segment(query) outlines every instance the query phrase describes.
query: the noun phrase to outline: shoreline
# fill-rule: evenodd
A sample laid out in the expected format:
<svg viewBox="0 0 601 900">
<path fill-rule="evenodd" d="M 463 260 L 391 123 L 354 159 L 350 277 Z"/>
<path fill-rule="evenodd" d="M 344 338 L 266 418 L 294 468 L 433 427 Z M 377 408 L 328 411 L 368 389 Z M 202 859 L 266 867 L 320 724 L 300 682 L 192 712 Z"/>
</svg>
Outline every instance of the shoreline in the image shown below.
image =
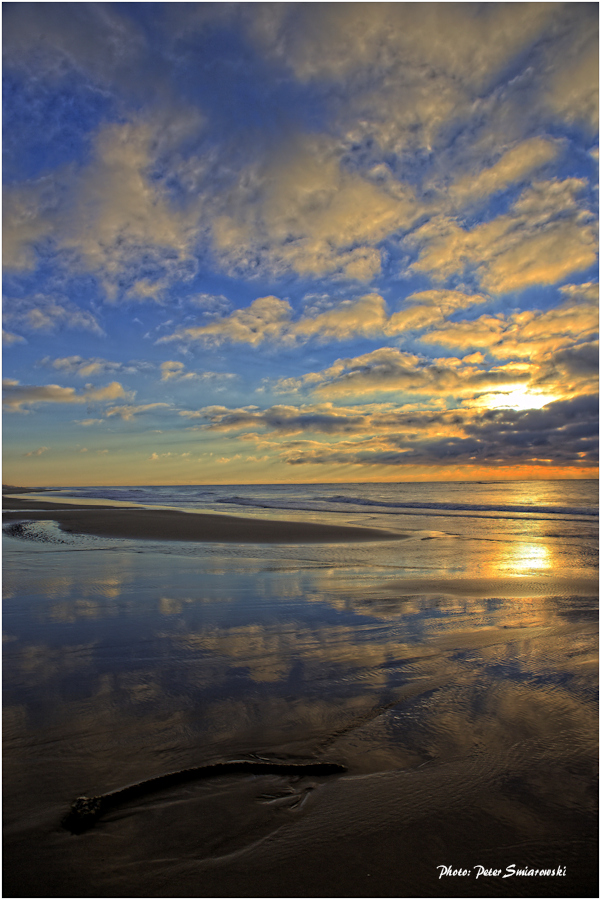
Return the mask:
<svg viewBox="0 0 601 900">
<path fill-rule="evenodd" d="M 168 509 L 146 509 L 135 507 L 119 507 L 108 505 L 89 505 L 35 500 L 22 500 L 4 496 L 3 501 L 3 519 L 7 521 L 53 519 L 64 532 L 112 538 L 232 543 L 329 543 L 401 540 L 405 535 L 374 528 L 342 525 L 255 519 L 212 513 L 187 512 Z"/>
</svg>

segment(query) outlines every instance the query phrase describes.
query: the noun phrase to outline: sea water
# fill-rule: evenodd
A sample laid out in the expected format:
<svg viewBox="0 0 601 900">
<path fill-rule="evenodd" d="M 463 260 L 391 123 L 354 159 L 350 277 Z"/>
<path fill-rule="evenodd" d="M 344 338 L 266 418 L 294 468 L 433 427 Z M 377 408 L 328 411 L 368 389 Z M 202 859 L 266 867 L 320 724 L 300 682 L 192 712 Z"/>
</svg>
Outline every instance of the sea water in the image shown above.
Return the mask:
<svg viewBox="0 0 601 900">
<path fill-rule="evenodd" d="M 240 513 L 244 510 L 296 510 L 359 515 L 367 510 L 374 514 L 405 515 L 412 511 L 431 514 L 472 516 L 485 513 L 504 517 L 522 513 L 530 516 L 551 515 L 567 517 L 577 515 L 590 516 L 598 515 L 598 482 L 592 480 L 566 481 L 386 483 L 237 485 L 198 485 L 87 487 L 57 489 L 48 495 L 87 499 L 103 499 L 137 503 Z"/>
<path fill-rule="evenodd" d="M 324 896 L 399 896 L 399 853 L 406 859 L 405 882 L 416 896 L 436 896 L 437 865 L 536 863 L 569 867 L 571 880 L 547 877 L 545 890 L 551 897 L 586 891 L 594 871 L 597 618 L 597 482 L 553 482 L 65 488 L 44 497 L 124 503 L 287 520 L 326 521 L 382 528 L 402 536 L 397 540 L 337 544 L 249 545 L 106 539 L 63 534 L 51 521 L 4 529 L 5 828 L 10 895 L 170 896 L 176 871 L 181 896 L 200 896 L 198 878 L 213 892 L 237 877 L 243 896 L 262 896 L 257 884 L 272 844 L 294 866 L 346 836 L 346 868 L 336 867 L 337 893 L 325 866 L 315 868 L 310 885 Z M 272 759 L 327 759 L 348 766 L 348 775 L 333 782 L 238 779 L 194 787 L 113 811 L 91 834 L 73 837 L 59 827 L 73 798 L 104 793 L 178 769 L 255 756 Z M 482 895 L 482 883 L 448 881 L 445 892 Z M 368 869 L 359 866 L 359 846 L 379 871 L 358 888 Z M 516 878 L 502 884 L 508 895 L 529 895 Z M 432 834 L 431 846 L 414 846 L 426 822 Z M 82 890 L 82 880 L 93 869 L 95 881 Z"/>
</svg>

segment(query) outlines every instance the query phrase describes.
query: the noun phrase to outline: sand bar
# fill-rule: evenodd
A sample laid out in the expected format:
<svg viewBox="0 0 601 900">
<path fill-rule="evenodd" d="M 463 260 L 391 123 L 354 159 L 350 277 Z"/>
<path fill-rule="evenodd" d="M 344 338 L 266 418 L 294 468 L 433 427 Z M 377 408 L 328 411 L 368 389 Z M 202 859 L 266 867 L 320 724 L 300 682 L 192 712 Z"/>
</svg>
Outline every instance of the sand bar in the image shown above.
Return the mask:
<svg viewBox="0 0 601 900">
<path fill-rule="evenodd" d="M 379 529 L 323 523 L 297 522 L 245 518 L 218 514 L 189 512 L 167 509 L 147 509 L 136 507 L 91 506 L 27 499 L 19 499 L 3 496 L 3 516 L 5 520 L 54 520 L 64 532 L 115 538 L 211 542 L 260 543 L 334 543 L 355 541 L 399 540 L 403 535 Z"/>
</svg>

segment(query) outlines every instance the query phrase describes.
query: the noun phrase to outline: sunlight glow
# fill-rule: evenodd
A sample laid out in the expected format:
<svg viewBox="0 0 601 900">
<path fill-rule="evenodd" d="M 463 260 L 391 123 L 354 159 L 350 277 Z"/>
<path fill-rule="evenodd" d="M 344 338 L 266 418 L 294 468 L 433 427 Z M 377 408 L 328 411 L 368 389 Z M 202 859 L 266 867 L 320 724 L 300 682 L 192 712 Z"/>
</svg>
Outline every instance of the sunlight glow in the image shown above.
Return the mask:
<svg viewBox="0 0 601 900">
<path fill-rule="evenodd" d="M 513 409 L 539 409 L 557 399 L 557 396 L 532 392 L 526 388 L 515 388 L 506 392 L 499 392 L 482 395 L 470 404 L 477 407 L 481 407 L 489 409 L 500 409 L 504 408 Z"/>
<path fill-rule="evenodd" d="M 552 571 L 553 565 L 552 553 L 548 545 L 541 543 L 530 543 L 512 542 L 507 545 L 497 560 L 497 574 L 502 575 L 519 576 Z"/>
</svg>

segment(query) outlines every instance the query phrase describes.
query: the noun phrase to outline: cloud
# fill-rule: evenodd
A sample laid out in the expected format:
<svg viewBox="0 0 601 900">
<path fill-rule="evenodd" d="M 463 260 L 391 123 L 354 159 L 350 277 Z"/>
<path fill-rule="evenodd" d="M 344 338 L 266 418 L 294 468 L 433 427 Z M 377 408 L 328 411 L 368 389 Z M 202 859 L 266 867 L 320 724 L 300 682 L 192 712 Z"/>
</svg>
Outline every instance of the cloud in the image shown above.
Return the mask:
<svg viewBox="0 0 601 900">
<path fill-rule="evenodd" d="M 186 459 L 190 457 L 191 453 L 189 452 L 183 452 L 179 454 L 168 451 L 160 454 L 153 452 L 149 458 L 147 459 L 154 462 L 167 458 L 172 458 L 172 460 L 181 459 Z"/>
<path fill-rule="evenodd" d="M 592 341 L 569 347 L 546 355 L 540 365 L 539 370 L 533 382 L 534 386 L 539 386 L 544 390 L 560 388 L 559 392 L 564 396 L 573 396 L 597 393 L 599 383 L 599 341 Z"/>
<path fill-rule="evenodd" d="M 320 406 L 298 407 L 278 405 L 263 411 L 250 408 L 230 409 L 223 407 L 209 407 L 196 411 L 181 411 L 180 415 L 190 418 L 203 418 L 207 421 L 209 430 L 228 432 L 247 428 L 262 428 L 280 434 L 293 434 L 306 431 L 313 431 L 331 434 L 354 432 L 366 423 L 366 417 L 356 412 L 349 414 L 342 410 L 333 408 L 330 403 Z"/>
<path fill-rule="evenodd" d="M 213 382 L 226 381 L 239 378 L 237 374 L 234 373 L 207 371 L 201 373 L 197 373 L 200 380 L 203 381 L 209 381 Z"/>
<path fill-rule="evenodd" d="M 307 374 L 298 379 L 282 379 L 276 383 L 276 389 L 285 392 L 308 388 L 318 395 L 326 395 L 330 397 L 357 396 L 390 392 L 424 395 L 452 395 L 459 396 L 472 395 L 489 387 L 525 383 L 531 378 L 527 366 L 502 366 L 483 368 L 454 359 L 427 361 L 414 354 L 392 348 L 382 348 L 355 358 L 340 359 L 327 369 Z"/>
<path fill-rule="evenodd" d="M 390 403 L 365 404 L 358 406 L 338 407 L 329 402 L 298 406 L 278 405 L 262 410 L 255 407 L 231 409 L 221 405 L 179 414 L 203 418 L 209 430 L 231 436 L 238 446 L 240 441 L 252 443 L 256 448 L 291 465 L 350 465 L 359 467 L 416 465 L 437 466 L 449 464 L 500 466 L 508 465 L 593 467 L 596 463 L 598 444 L 598 397 L 593 394 L 558 400 L 548 399 L 537 407 L 517 408 L 507 405 L 503 408 L 488 409 L 477 402 L 466 401 L 457 409 L 414 409 L 409 406 L 397 407 Z M 324 441 L 302 437 L 296 435 L 324 435 Z"/>
<path fill-rule="evenodd" d="M 43 212 L 43 197 L 47 182 L 42 181 L 35 184 L 27 184 L 19 186 L 6 186 L 3 192 L 2 253 L 3 269 L 21 271 L 34 268 L 36 261 L 34 249 L 38 241 L 48 236 L 52 231 L 52 222 Z"/>
<path fill-rule="evenodd" d="M 137 121 L 103 126 L 96 137 L 94 157 L 76 185 L 75 205 L 68 219 L 62 223 L 61 246 L 74 251 L 85 268 L 99 273 L 111 299 L 115 299 L 120 278 L 130 278 L 134 292 L 141 298 L 148 297 L 156 298 L 157 278 L 139 277 L 141 263 L 158 274 L 184 274 L 197 213 L 173 208 L 164 184 L 158 179 L 149 176 L 160 147 L 162 121 Z"/>
<path fill-rule="evenodd" d="M 446 323 L 435 330 L 421 336 L 420 340 L 425 343 L 435 344 L 462 349 L 485 348 L 489 354 L 497 358 L 531 358 L 547 351 L 553 351 L 589 337 L 598 331 L 598 284 L 586 283 L 582 285 L 568 285 L 561 288 L 561 293 L 568 298 L 557 306 L 546 311 L 528 310 L 509 315 L 499 314 L 495 316 L 486 315 L 469 322 Z"/>
<path fill-rule="evenodd" d="M 206 293 L 200 293 L 189 298 L 189 302 L 200 307 L 206 316 L 223 316 L 231 311 L 232 303 L 223 295 L 217 295 Z"/>
<path fill-rule="evenodd" d="M 327 6 L 305 11 L 287 22 L 288 28 L 277 32 L 278 43 L 273 49 L 285 56 L 298 78 L 305 80 L 320 78 L 341 79 L 358 69 L 396 69 L 400 65 L 408 68 L 427 67 L 431 76 L 442 74 L 479 84 L 538 34 L 553 10 L 530 4 L 516 11 L 501 7 L 489 8 L 483 13 L 468 6 L 459 7 L 438 3 L 421 5 L 354 3 Z M 491 30 L 497 39 L 490 43 Z"/>
<path fill-rule="evenodd" d="M 120 15 L 118 10 L 106 6 L 90 5 L 69 9 L 58 7 L 36 7 L 34 15 L 32 6 L 18 5 L 8 10 L 4 17 L 5 65 L 10 68 L 28 69 L 34 59 L 36 71 L 48 79 L 57 82 L 70 77 L 75 69 L 80 80 L 82 75 L 106 86 L 118 82 L 127 84 L 123 72 L 139 61 L 145 43 L 141 33 L 125 16 Z"/>
<path fill-rule="evenodd" d="M 46 446 L 42 446 L 33 451 L 28 452 L 23 455 L 26 457 L 39 456 L 48 451 L 50 449 Z"/>
<path fill-rule="evenodd" d="M 303 276 L 339 275 L 366 282 L 380 271 L 380 254 L 374 245 L 400 228 L 409 228 L 419 215 L 420 209 L 411 186 L 398 184 L 394 193 L 342 166 L 335 143 L 330 140 L 304 137 L 255 170 L 242 172 L 222 211 L 213 218 L 212 226 L 215 251 L 226 266 L 237 272 L 255 275 L 257 270 L 266 270 L 276 274 L 292 271 Z"/>
<path fill-rule="evenodd" d="M 592 129 L 597 129 L 599 121 L 599 98 L 598 94 L 599 76 L 599 56 L 598 35 L 592 27 L 563 54 L 560 65 L 554 71 L 550 79 L 546 99 L 556 116 L 562 120 L 571 123 L 586 123 Z"/>
<path fill-rule="evenodd" d="M 212 371 L 196 372 L 187 372 L 183 363 L 179 361 L 166 361 L 160 364 L 161 372 L 161 381 L 174 381 L 178 383 L 191 381 L 212 382 L 229 381 L 238 377 L 235 373 L 221 373 Z"/>
<path fill-rule="evenodd" d="M 552 402 L 541 409 L 529 410 L 496 410 L 486 411 L 479 422 L 466 426 L 467 433 L 476 436 L 486 447 L 479 454 L 485 458 L 511 461 L 528 457 L 560 463 L 591 465 L 598 461 L 598 396 L 593 395 Z"/>
<path fill-rule="evenodd" d="M 597 282 L 587 282 L 579 284 L 570 284 L 559 287 L 561 293 L 574 302 L 581 302 L 584 304 L 598 304 L 599 294 L 599 286 Z"/>
<path fill-rule="evenodd" d="M 541 409 L 527 410 L 505 409 L 469 412 L 461 421 L 462 431 L 456 435 L 433 438 L 421 435 L 388 435 L 385 439 L 386 446 L 380 447 L 369 444 L 348 443 L 332 446 L 306 443 L 286 449 L 286 461 L 291 465 L 351 464 L 364 467 L 465 464 L 490 466 L 492 470 L 504 466 L 524 465 L 531 466 L 567 466 L 593 469 L 598 463 L 598 397 L 580 397 L 550 403 Z"/>
<path fill-rule="evenodd" d="M 3 301 L 3 318 L 6 323 L 33 332 L 50 332 L 61 329 L 81 329 L 103 337 L 104 332 L 93 314 L 81 308 L 66 298 L 58 298 L 38 293 L 28 297 L 21 298 L 5 297 Z"/>
<path fill-rule="evenodd" d="M 2 328 L 2 340 L 3 346 L 11 346 L 17 343 L 26 343 L 25 339 L 21 336 L 4 330 Z"/>
<path fill-rule="evenodd" d="M 346 446 L 356 449 L 357 443 L 340 442 L 342 436 L 352 440 L 360 436 L 362 448 L 380 449 L 388 447 L 390 435 L 404 435 L 411 440 L 423 439 L 429 436 L 461 436 L 464 432 L 464 425 L 474 414 L 469 408 L 455 410 L 413 409 L 407 404 L 399 408 L 390 403 L 363 404 L 359 406 L 338 407 L 329 402 L 297 406 L 279 405 L 263 410 L 252 408 L 229 409 L 225 407 L 213 406 L 193 412 L 180 412 L 184 416 L 202 418 L 207 422 L 206 428 L 210 431 L 235 434 L 235 440 L 253 443 L 258 450 L 267 450 L 287 454 L 311 447 L 324 451 L 324 444 L 315 441 L 299 440 L 289 441 L 290 436 L 301 434 L 326 435 L 335 440 L 335 448 L 341 452 Z M 260 430 L 248 432 L 247 428 L 255 428 Z"/>
<path fill-rule="evenodd" d="M 105 415 L 107 417 L 119 416 L 123 421 L 131 421 L 135 416 L 146 413 L 152 410 L 163 408 L 170 408 L 170 404 L 165 402 L 154 402 L 152 403 L 137 405 L 123 405 L 110 408 L 106 410 Z"/>
<path fill-rule="evenodd" d="M 137 369 L 133 366 L 128 366 L 122 363 L 110 361 L 100 358 L 91 358 L 85 359 L 77 355 L 67 357 L 57 358 L 53 360 L 48 357 L 43 358 L 40 362 L 41 365 L 47 366 L 63 372 L 67 374 L 79 377 L 90 377 L 110 374 L 116 372 L 124 372 L 130 374 L 136 373 Z"/>
<path fill-rule="evenodd" d="M 199 195 L 188 197 L 186 206 L 174 203 L 166 179 L 175 177 L 174 166 L 178 143 L 200 127 L 201 117 L 195 109 L 156 111 L 152 117 L 102 125 L 93 138 L 89 163 L 78 170 L 72 167 L 56 171 L 49 177 L 5 191 L 5 236 L 3 248 L 6 268 L 19 269 L 33 268 L 36 261 L 35 249 L 43 237 L 70 267 L 82 268 L 98 275 L 111 301 L 124 294 L 131 299 L 158 299 L 167 282 L 174 277 L 185 278 L 194 272 L 196 263 L 189 251 L 198 231 Z M 171 166 L 166 166 L 164 156 L 171 157 Z"/>
<path fill-rule="evenodd" d="M 560 4 L 335 4 L 254 5 L 169 14 L 162 41 L 149 41 L 146 26 L 106 6 L 83 5 L 68 15 L 60 6 L 6 12 L 7 62 L 24 77 L 54 84 L 72 78 L 112 100 L 121 99 L 100 128 L 85 134 L 85 160 L 5 191 L 6 266 L 23 271 L 35 265 L 37 251 L 55 250 L 66 266 L 94 273 L 111 299 L 166 301 L 173 281 L 191 279 L 204 256 L 231 274 L 343 278 L 364 282 L 374 279 L 396 249 L 391 240 L 439 213 L 430 227 L 418 232 L 422 254 L 416 265 L 442 279 L 469 266 L 478 268 L 483 289 L 500 292 L 535 283 L 539 276 L 548 284 L 591 264 L 592 231 L 587 221 L 563 212 L 539 227 L 517 208 L 494 223 L 470 227 L 448 218 L 468 203 L 502 191 L 557 159 L 560 143 L 542 132 L 540 105 L 569 122 L 589 115 L 594 106 L 594 19 L 581 3 L 568 11 Z M 265 97 L 265 104 L 310 94 L 316 115 L 295 129 L 274 128 L 273 139 L 241 142 L 239 132 L 223 140 L 221 112 L 208 121 L 196 107 L 175 100 L 185 66 L 208 54 L 212 26 L 233 28 L 257 48 L 283 95 Z M 500 118 L 511 103 L 516 128 L 487 154 L 483 149 L 495 108 Z M 194 302 L 222 318 L 230 310 L 222 295 L 199 295 Z M 535 111 L 533 125 L 516 112 L 524 79 Z M 436 173 L 452 170 L 442 185 L 436 185 Z M 428 256 L 433 241 L 438 259 Z M 229 103 L 241 102 L 232 90 Z"/>
<path fill-rule="evenodd" d="M 166 361 L 160 364 L 161 374 L 161 381 L 176 380 L 188 380 L 198 378 L 197 372 L 185 372 L 185 365 L 179 361 Z"/>
<path fill-rule="evenodd" d="M 429 272 L 436 280 L 442 280 L 467 268 L 475 270 L 483 288 L 495 294 L 521 290 L 529 286 L 556 283 L 574 272 L 592 266 L 597 260 L 596 228 L 592 216 L 575 200 L 586 184 L 584 179 L 569 178 L 562 181 L 555 180 L 535 183 L 517 199 L 508 213 L 468 230 L 445 216 L 436 217 L 413 233 L 406 241 L 422 248 L 418 259 L 411 268 L 418 272 Z"/>
<path fill-rule="evenodd" d="M 292 311 L 290 304 L 273 296 L 269 296 L 256 299 L 248 308 L 236 311 L 229 316 L 215 321 L 203 326 L 196 326 L 180 330 L 171 335 L 161 338 L 157 343 L 179 340 L 189 341 L 202 340 L 218 344 L 224 341 L 230 341 L 255 345 L 267 338 L 278 338 L 286 326 Z"/>
<path fill-rule="evenodd" d="M 562 374 L 581 375 L 593 375 L 598 373 L 599 367 L 599 341 L 582 344 L 559 351 L 551 357 L 553 365 L 558 367 L 562 367 Z"/>
<path fill-rule="evenodd" d="M 314 316 L 306 316 L 293 323 L 288 332 L 288 336 L 302 340 L 315 337 L 321 340 L 343 340 L 358 336 L 372 336 L 381 332 L 385 329 L 388 317 L 385 302 L 381 296 L 372 292 L 355 301 L 343 301 L 333 308 Z"/>
<path fill-rule="evenodd" d="M 439 321 L 454 311 L 484 302 L 487 298 L 480 294 L 470 295 L 458 291 L 432 290 L 413 294 L 404 301 L 402 311 L 389 315 L 385 300 L 377 293 L 369 293 L 355 300 L 343 300 L 325 310 L 304 315 L 294 321 L 292 307 L 288 302 L 273 296 L 259 298 L 245 309 L 237 310 L 227 317 L 217 318 L 207 325 L 185 328 L 159 339 L 158 343 L 175 341 L 204 341 L 208 343 L 220 344 L 227 341 L 257 345 L 266 340 L 289 342 L 310 340 L 345 340 L 361 336 L 372 337 L 380 334 L 395 335 L 414 329 L 420 329 Z"/>
<path fill-rule="evenodd" d="M 328 94 L 335 112 L 336 125 L 354 145 L 378 145 L 381 151 L 405 158 L 413 151 L 430 153 L 439 148 L 451 123 L 458 127 L 453 137 L 471 120 L 480 125 L 489 98 L 503 81 L 501 104 L 505 107 L 520 90 L 506 74 L 527 68 L 519 55 L 527 48 L 533 51 L 528 60 L 534 81 L 548 87 L 549 67 L 536 64 L 538 47 L 548 45 L 557 54 L 557 41 L 574 29 L 571 20 L 587 19 L 589 28 L 594 28 L 593 16 L 566 16 L 557 4 L 490 5 L 434 3 L 338 3 L 309 6 L 298 5 L 252 17 L 251 33 L 263 52 L 289 66 L 298 80 Z"/>
<path fill-rule="evenodd" d="M 438 322 L 454 312 L 485 302 L 488 298 L 480 294 L 466 294 L 459 291 L 447 290 L 429 290 L 412 294 L 406 300 L 402 309 L 398 312 L 391 315 L 382 330 L 384 334 L 392 336 L 410 330 L 419 330 Z"/>
<path fill-rule="evenodd" d="M 436 466 L 452 464 L 499 466 L 573 466 L 586 469 L 596 465 L 598 445 L 598 400 L 594 395 L 549 402 L 539 409 L 506 408 L 490 410 L 476 406 L 467 406 L 453 410 L 404 410 L 381 404 L 379 408 L 351 407 L 341 410 L 329 404 L 299 407 L 281 406 L 262 411 L 213 407 L 202 411 L 212 430 L 235 433 L 235 441 L 251 442 L 271 458 L 275 455 L 289 465 L 350 465 L 360 467 L 413 466 L 417 465 Z M 298 434 L 320 434 L 326 436 L 326 441 L 288 438 Z M 269 437 L 242 431 L 247 426 L 255 426 L 268 433 Z"/>
<path fill-rule="evenodd" d="M 158 302 L 162 291 L 163 291 L 166 285 L 164 281 L 152 281 L 144 278 L 134 282 L 134 283 L 128 294 L 134 298 L 146 299 L 150 298 Z"/>
<path fill-rule="evenodd" d="M 505 189 L 510 185 L 524 180 L 525 176 L 555 159 L 559 148 L 557 143 L 546 138 L 536 137 L 522 142 L 505 152 L 493 166 L 483 169 L 475 175 L 471 173 L 456 180 L 449 189 L 449 198 L 454 207 L 460 207 L 468 202 L 485 198 L 497 192 Z"/>
<path fill-rule="evenodd" d="M 10 411 L 19 411 L 23 408 L 43 403 L 75 404 L 105 402 L 121 399 L 130 399 L 133 395 L 125 391 L 120 383 L 114 382 L 102 388 L 95 388 L 91 385 L 86 385 L 86 390 L 78 394 L 73 387 L 63 387 L 54 384 L 41 386 L 27 385 L 22 385 L 14 379 L 3 379 L 3 406 Z"/>
</svg>

